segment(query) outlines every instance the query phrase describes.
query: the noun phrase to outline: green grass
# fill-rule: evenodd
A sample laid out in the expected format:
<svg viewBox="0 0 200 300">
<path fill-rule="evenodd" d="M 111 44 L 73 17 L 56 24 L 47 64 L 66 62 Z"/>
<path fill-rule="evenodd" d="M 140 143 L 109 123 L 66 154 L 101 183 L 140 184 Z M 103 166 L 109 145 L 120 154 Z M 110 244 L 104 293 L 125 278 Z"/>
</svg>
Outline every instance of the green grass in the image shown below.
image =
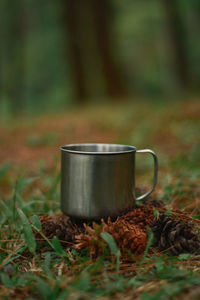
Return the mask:
<svg viewBox="0 0 200 300">
<path fill-rule="evenodd" d="M 26 168 L 18 167 L 11 163 L 5 161 L 0 167 L 0 229 L 0 299 L 45 299 L 49 300 L 82 299 L 142 299 L 146 300 L 179 299 L 200 299 L 200 256 L 184 254 L 172 258 L 163 253 L 152 253 L 151 248 L 151 233 L 149 233 L 149 242 L 142 258 L 137 258 L 128 263 L 120 261 L 120 252 L 112 236 L 104 233 L 102 237 L 108 245 L 107 250 L 95 261 L 91 261 L 88 251 L 79 253 L 74 250 L 64 249 L 57 238 L 50 241 L 45 237 L 46 241 L 45 246 L 35 241 L 33 230 L 40 232 L 41 226 L 38 216 L 45 214 L 52 215 L 59 211 L 59 194 L 60 174 L 57 157 L 49 169 L 40 159 L 35 170 L 29 172 Z M 122 117 L 118 108 L 114 111 L 111 117 L 105 113 L 105 120 L 101 126 L 117 131 L 118 135 L 115 141 L 137 144 L 141 147 L 148 146 L 156 149 L 159 158 L 160 166 L 159 182 L 155 196 L 165 201 L 170 210 L 171 206 L 191 212 L 197 219 L 200 214 L 199 202 L 200 198 L 200 170 L 198 165 L 200 160 L 199 130 L 187 130 L 187 138 L 183 137 L 180 123 L 186 124 L 186 118 L 183 111 L 176 118 L 172 118 L 172 109 L 168 107 L 158 109 L 161 117 L 154 120 L 148 129 L 149 119 L 155 109 L 154 105 L 148 107 L 148 111 L 144 125 L 138 123 L 138 110 L 144 115 L 146 114 L 140 108 L 134 112 L 134 107 L 124 108 Z M 141 183 L 148 181 L 151 174 L 151 163 L 141 159 L 137 166 L 137 180 Z M 164 125 L 164 121 L 171 120 L 170 127 L 163 129 L 163 135 L 167 132 L 170 138 L 168 142 L 175 151 L 173 155 L 162 149 L 158 130 Z M 46 134 L 43 139 L 29 137 L 25 142 L 33 149 L 42 145 L 52 145 L 51 137 Z M 196 117 L 190 116 L 188 123 L 192 124 L 193 129 L 199 126 L 200 122 Z M 89 119 L 98 126 L 103 112 L 98 110 L 95 121 L 93 116 Z M 110 259 L 111 253 L 114 259 Z M 144 167 L 146 171 L 144 176 Z"/>
</svg>

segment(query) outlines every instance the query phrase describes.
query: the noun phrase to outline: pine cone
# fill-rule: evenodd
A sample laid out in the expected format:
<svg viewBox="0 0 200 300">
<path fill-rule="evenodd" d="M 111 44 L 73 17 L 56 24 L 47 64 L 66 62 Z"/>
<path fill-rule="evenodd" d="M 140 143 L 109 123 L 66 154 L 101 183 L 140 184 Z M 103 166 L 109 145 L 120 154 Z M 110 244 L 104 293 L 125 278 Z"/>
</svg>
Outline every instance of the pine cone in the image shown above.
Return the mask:
<svg viewBox="0 0 200 300">
<path fill-rule="evenodd" d="M 140 225 L 132 224 L 127 221 L 120 216 L 115 222 L 112 222 L 109 217 L 106 224 L 102 218 L 100 226 L 94 222 L 93 223 L 92 227 L 88 226 L 84 224 L 85 229 L 85 233 L 75 236 L 76 240 L 76 245 L 73 247 L 77 250 L 85 249 L 89 249 L 91 258 L 95 258 L 100 255 L 103 251 L 103 246 L 106 246 L 106 244 L 101 237 L 101 232 L 107 232 L 112 235 L 121 251 L 124 255 L 128 250 L 137 255 L 141 254 L 145 249 L 147 240 L 146 227 L 143 226 L 143 230 Z"/>
<path fill-rule="evenodd" d="M 141 226 L 141 228 L 146 229 L 146 225 L 151 226 L 152 226 L 154 217 L 153 209 L 151 206 L 147 205 L 140 205 L 140 206 L 136 208 L 124 215 L 118 218 L 117 220 L 121 221 L 124 220 L 129 223 L 132 224 Z"/>
<path fill-rule="evenodd" d="M 61 242 L 64 245 L 66 245 L 68 241 L 70 243 L 74 242 L 75 236 L 76 235 L 81 232 L 80 231 L 80 230 L 76 224 L 72 223 L 72 222 L 69 217 L 63 214 L 59 216 L 41 216 L 39 217 L 42 227 L 42 233 L 49 239 L 51 239 L 56 236 Z M 35 238 L 37 239 L 41 239 L 41 235 L 39 233 L 35 233 Z"/>
<path fill-rule="evenodd" d="M 189 222 L 185 222 L 178 220 L 171 215 L 161 214 L 155 222 L 153 226 L 152 225 L 152 230 L 154 234 L 154 245 L 161 251 L 168 250 L 169 255 L 178 255 L 182 253 L 194 253 L 198 251 L 200 247 L 200 241 L 196 232 L 193 225 Z"/>
<path fill-rule="evenodd" d="M 143 200 L 143 205 L 147 206 L 146 205 L 159 209 L 164 209 L 165 207 L 165 205 L 163 201 L 161 200 L 159 200 L 151 198 L 147 198 Z"/>
<path fill-rule="evenodd" d="M 154 199 L 152 195 L 151 195 L 149 196 L 148 196 L 142 200 L 142 202 L 146 207 L 146 205 L 157 208 L 164 208 L 165 206 L 164 202 L 161 200 Z M 148 189 L 144 188 L 138 187 L 140 188 L 136 188 L 136 195 L 140 195 L 139 196 L 144 194 L 148 191 L 146 190 Z"/>
<path fill-rule="evenodd" d="M 113 227 L 113 232 L 109 233 L 112 234 L 122 253 L 126 253 L 128 251 L 127 250 L 135 254 L 136 255 L 138 255 L 144 252 L 146 246 L 147 240 L 147 236 L 146 227 L 141 228 L 141 226 L 139 225 L 129 223 L 126 219 L 118 218 Z"/>
<path fill-rule="evenodd" d="M 75 237 L 75 243 L 73 246 L 74 249 L 78 251 L 83 250 L 81 249 L 86 249 L 90 251 L 90 258 L 92 259 L 96 258 L 103 253 L 103 246 L 105 246 L 105 243 L 100 236 L 101 232 L 105 231 L 108 226 L 104 221 L 103 219 L 101 225 L 97 224 L 93 221 L 92 226 L 88 226 L 84 223 L 85 232 L 77 235 Z"/>
</svg>

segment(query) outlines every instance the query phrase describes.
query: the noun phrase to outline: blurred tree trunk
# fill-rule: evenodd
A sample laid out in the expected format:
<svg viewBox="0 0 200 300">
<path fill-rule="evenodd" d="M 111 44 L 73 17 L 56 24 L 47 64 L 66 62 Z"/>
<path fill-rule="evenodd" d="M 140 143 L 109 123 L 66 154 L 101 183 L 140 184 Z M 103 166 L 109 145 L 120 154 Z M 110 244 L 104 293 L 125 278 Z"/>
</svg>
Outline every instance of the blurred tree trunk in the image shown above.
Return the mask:
<svg viewBox="0 0 200 300">
<path fill-rule="evenodd" d="M 72 73 L 74 84 L 75 82 L 76 97 L 80 102 L 84 102 L 87 97 L 87 90 L 85 81 L 83 65 L 82 60 L 82 51 L 80 43 L 80 38 L 79 27 L 84 26 L 79 18 L 79 14 L 77 12 L 79 11 L 80 1 L 76 0 L 62 0 L 63 12 L 63 20 L 65 28 L 66 33 L 66 52 L 67 52 L 66 56 L 68 56 L 68 52 L 69 50 L 69 55 L 71 59 L 70 64 L 71 62 Z M 68 36 L 68 41 L 67 39 Z"/>
<path fill-rule="evenodd" d="M 8 98 L 14 108 L 17 110 L 21 109 L 23 105 L 24 86 L 25 70 L 25 52 L 24 54 L 25 48 L 26 24 L 26 14 L 24 4 L 22 0 L 18 2 L 14 1 L 11 6 L 7 1 L 4 8 L 7 13 L 5 21 L 6 26 L 4 30 L 6 30 L 3 37 L 4 41 L 2 49 L 2 54 L 4 58 L 5 66 L 2 77 L 3 77 L 3 92 L 6 98 Z"/>
<path fill-rule="evenodd" d="M 92 5 L 94 5 L 95 23 L 96 35 L 99 52 L 102 59 L 102 63 L 108 92 L 111 97 L 115 97 L 124 96 L 126 93 L 121 78 L 119 67 L 114 59 L 113 54 L 111 32 L 111 28 L 112 14 L 111 5 L 109 0 L 90 0 Z"/>
<path fill-rule="evenodd" d="M 90 95 L 91 85 L 95 85 L 95 77 L 99 78 L 103 75 L 103 81 L 105 85 L 101 82 L 100 88 L 103 92 L 105 88 L 110 97 L 118 97 L 125 94 L 125 89 L 122 81 L 120 77 L 119 67 L 113 58 L 111 32 L 110 23 L 112 19 L 112 13 L 109 4 L 110 0 L 62 0 L 63 16 L 63 20 L 65 28 L 67 56 L 70 55 L 73 76 L 75 83 L 76 97 L 80 103 L 85 102 Z"/>
<path fill-rule="evenodd" d="M 181 17 L 179 5 L 177 1 L 178 0 L 163 0 L 163 3 L 167 20 L 167 24 L 169 35 L 169 37 L 171 41 L 171 45 L 170 45 L 172 50 L 173 62 L 176 73 L 182 88 L 185 88 L 190 85 L 189 66 L 188 55 L 187 50 L 186 39 L 186 35 L 184 26 L 183 21 Z"/>
</svg>

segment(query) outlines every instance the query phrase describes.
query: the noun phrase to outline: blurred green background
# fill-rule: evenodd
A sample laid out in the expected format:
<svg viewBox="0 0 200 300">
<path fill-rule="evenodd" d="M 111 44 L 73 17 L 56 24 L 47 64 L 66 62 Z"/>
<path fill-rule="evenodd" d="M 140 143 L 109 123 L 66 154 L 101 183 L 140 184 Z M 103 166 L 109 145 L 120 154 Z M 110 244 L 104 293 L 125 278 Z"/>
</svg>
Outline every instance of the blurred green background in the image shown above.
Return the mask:
<svg viewBox="0 0 200 300">
<path fill-rule="evenodd" d="M 181 96 L 198 94 L 200 90 L 199 80 L 200 76 L 200 41 L 199 36 L 200 14 L 200 0 L 194 0 L 95 0 L 45 0 L 41 1 L 29 0 L 0 0 L 0 32 L 1 36 L 0 55 L 0 117 L 17 113 L 43 113 L 49 111 L 57 111 L 76 105 L 122 101 L 133 101 L 137 98 L 142 99 L 146 98 L 155 99 L 164 98 L 168 99 Z"/>
</svg>

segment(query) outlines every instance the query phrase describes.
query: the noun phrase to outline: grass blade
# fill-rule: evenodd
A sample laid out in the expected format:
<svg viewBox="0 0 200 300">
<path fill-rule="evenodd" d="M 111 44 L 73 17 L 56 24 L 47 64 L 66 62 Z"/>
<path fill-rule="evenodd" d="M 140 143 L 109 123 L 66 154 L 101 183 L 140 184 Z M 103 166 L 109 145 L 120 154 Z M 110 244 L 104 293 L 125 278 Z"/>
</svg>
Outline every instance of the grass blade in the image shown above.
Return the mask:
<svg viewBox="0 0 200 300">
<path fill-rule="evenodd" d="M 20 208 L 17 209 L 17 210 L 23 226 L 23 230 L 25 237 L 28 248 L 30 252 L 34 254 L 36 250 L 36 243 L 32 229 L 30 224 L 26 216 Z"/>
<path fill-rule="evenodd" d="M 37 215 L 34 215 L 30 217 L 30 219 L 31 223 L 39 230 L 42 230 L 42 226 L 39 218 Z"/>
<path fill-rule="evenodd" d="M 119 271 L 120 261 L 120 257 L 121 255 L 120 250 L 119 250 L 117 245 L 114 239 L 110 234 L 106 232 L 102 232 L 101 235 L 101 236 L 103 239 L 108 245 L 110 249 L 111 253 L 115 255 L 117 260 L 116 263 L 116 270 Z"/>
<path fill-rule="evenodd" d="M 119 250 L 116 243 L 114 239 L 110 234 L 106 232 L 103 232 L 102 231 L 101 236 L 103 239 L 108 245 L 112 253 L 116 256 L 118 255 Z"/>
<path fill-rule="evenodd" d="M 6 162 L 1 166 L 0 171 L 0 180 L 3 176 L 4 178 L 4 176 L 6 172 L 10 166 L 10 163 L 8 162 Z"/>
</svg>

